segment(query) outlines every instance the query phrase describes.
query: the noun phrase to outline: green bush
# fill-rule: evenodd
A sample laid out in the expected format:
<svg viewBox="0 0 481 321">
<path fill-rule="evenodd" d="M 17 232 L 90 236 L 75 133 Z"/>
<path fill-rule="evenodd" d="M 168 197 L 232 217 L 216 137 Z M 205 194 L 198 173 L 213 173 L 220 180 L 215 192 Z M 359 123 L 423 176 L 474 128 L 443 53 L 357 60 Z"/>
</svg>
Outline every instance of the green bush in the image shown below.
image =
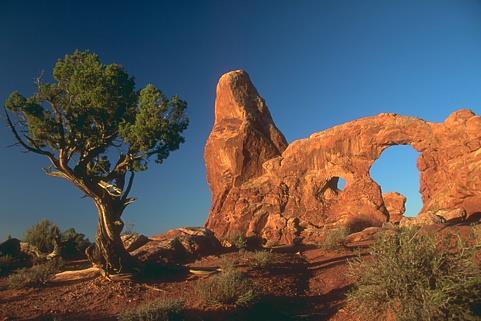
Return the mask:
<svg viewBox="0 0 481 321">
<path fill-rule="evenodd" d="M 323 241 L 320 245 L 320 248 L 327 251 L 332 251 L 337 250 L 343 247 L 343 242 L 345 238 L 349 235 L 349 229 L 344 227 L 339 227 L 341 228 L 329 229 L 325 230 L 323 236 Z"/>
<path fill-rule="evenodd" d="M 55 249 L 56 243 L 59 247 L 59 254 L 66 259 L 78 258 L 83 256 L 85 250 L 90 244 L 89 240 L 85 238 L 84 234 L 79 233 L 73 228 L 68 229 L 61 233 L 59 227 L 48 220 L 43 220 L 38 223 L 26 231 L 25 240 L 28 243 L 38 248 L 42 253 L 50 253 Z"/>
<path fill-rule="evenodd" d="M 160 298 L 155 300 L 139 306 L 134 309 L 126 311 L 120 315 L 118 319 L 121 321 L 179 321 L 184 320 L 182 316 L 184 308 L 184 300 L 165 298 Z"/>
<path fill-rule="evenodd" d="M 381 233 L 371 248 L 369 258 L 356 260 L 350 264 L 350 273 L 356 281 L 353 288 L 348 295 L 348 304 L 353 311 L 370 320 L 388 316 L 400 321 L 423 320 L 470 320 L 474 319 L 473 307 L 481 302 L 481 272 L 479 268 L 474 262 L 474 251 L 466 247 L 459 237 L 453 235 L 443 240 L 437 240 L 432 236 L 420 235 L 417 229 L 402 229 L 397 233 Z"/>
<path fill-rule="evenodd" d="M 243 276 L 243 274 L 233 268 L 222 269 L 222 272 L 207 279 L 199 281 L 197 285 L 197 292 L 200 298 L 207 304 L 222 304 L 233 305 L 241 307 L 247 307 L 253 304 L 257 298 L 257 294 L 251 281 Z"/>
<path fill-rule="evenodd" d="M 26 242 L 38 248 L 41 252 L 45 253 L 49 253 L 53 251 L 56 239 L 60 239 L 61 236 L 59 227 L 48 220 L 44 219 L 26 231 L 25 238 L 25 242 Z"/>
<path fill-rule="evenodd" d="M 23 268 L 18 270 L 7 278 L 7 284 L 9 288 L 13 288 L 18 289 L 28 287 L 38 287 L 44 285 L 49 279 L 52 275 L 58 272 L 63 264 L 62 260 L 58 259 L 54 259 L 42 264 L 35 265 L 30 268 Z"/>
<path fill-rule="evenodd" d="M 266 251 L 256 251 L 254 252 L 247 252 L 246 257 L 248 260 L 248 265 L 253 268 L 257 268 L 264 269 L 268 267 L 272 262 L 274 257 L 273 253 Z"/>
</svg>

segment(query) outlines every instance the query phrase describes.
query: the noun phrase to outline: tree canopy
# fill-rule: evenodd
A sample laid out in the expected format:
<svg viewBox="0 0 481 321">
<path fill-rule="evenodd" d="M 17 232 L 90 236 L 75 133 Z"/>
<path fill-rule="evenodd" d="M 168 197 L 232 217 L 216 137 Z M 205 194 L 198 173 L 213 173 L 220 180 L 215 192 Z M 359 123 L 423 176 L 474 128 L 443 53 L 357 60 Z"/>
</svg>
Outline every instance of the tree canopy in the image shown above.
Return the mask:
<svg viewBox="0 0 481 321">
<path fill-rule="evenodd" d="M 100 183 L 114 194 L 125 194 L 125 174 L 145 170 L 152 155 L 159 164 L 185 140 L 180 133 L 187 128 L 188 120 L 185 114 L 186 102 L 176 96 L 168 98 L 161 91 L 151 84 L 140 90 L 135 90 L 135 80 L 126 73 L 120 64 L 102 64 L 97 55 L 88 51 L 76 51 L 58 60 L 53 69 L 53 82 L 47 84 L 41 77 L 36 80 L 36 92 L 30 97 L 25 97 L 18 92 L 11 93 L 5 103 L 5 107 L 16 115 L 15 120 L 7 113 L 7 120 L 19 144 L 29 151 L 48 157 L 53 165 L 46 170 L 49 175 L 84 181 L 83 191 L 89 194 L 89 183 Z M 112 155 L 117 155 L 115 163 Z M 114 185 L 104 184 L 113 181 Z"/>
</svg>

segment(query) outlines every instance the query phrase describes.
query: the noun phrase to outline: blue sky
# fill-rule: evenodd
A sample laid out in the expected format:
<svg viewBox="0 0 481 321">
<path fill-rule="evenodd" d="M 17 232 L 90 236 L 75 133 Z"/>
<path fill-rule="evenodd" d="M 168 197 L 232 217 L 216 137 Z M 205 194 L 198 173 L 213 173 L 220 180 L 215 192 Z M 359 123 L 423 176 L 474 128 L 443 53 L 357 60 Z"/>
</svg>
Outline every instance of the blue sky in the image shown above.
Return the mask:
<svg viewBox="0 0 481 321">
<path fill-rule="evenodd" d="M 290 141 L 356 118 L 388 112 L 417 116 L 430 121 L 442 121 L 454 110 L 465 107 L 481 113 L 481 5 L 479 1 L 422 1 L 357 0 L 309 1 L 114 1 L 7 1 L 0 2 L 0 102 L 14 89 L 29 95 L 33 89 L 32 80 L 43 70 L 50 71 L 57 58 L 76 49 L 89 49 L 99 54 L 103 61 L 121 63 L 136 79 L 138 87 L 152 82 L 169 95 L 177 94 L 187 101 L 191 124 L 186 134 L 186 143 L 163 164 L 138 175 L 133 191 L 139 201 L 127 209 L 123 219 L 145 234 L 155 234 L 177 226 L 198 226 L 205 222 L 210 205 L 210 195 L 205 178 L 203 147 L 213 122 L 213 108 L 216 81 L 222 73 L 235 69 L 245 69 L 268 104 L 276 124 Z M 21 238 L 25 229 L 42 218 L 48 218 L 65 228 L 72 226 L 90 236 L 94 234 L 96 223 L 95 207 L 68 183 L 45 176 L 40 169 L 48 163 L 39 156 L 26 154 L 15 148 L 6 148 L 14 141 L 12 136 L 2 123 L 0 132 L 0 240 L 11 234 Z M 415 167 L 416 152 L 407 147 L 387 149 L 373 167 L 372 174 L 385 191 L 398 191 L 408 196 L 408 212 L 413 213 L 420 207 L 418 174 Z"/>
</svg>

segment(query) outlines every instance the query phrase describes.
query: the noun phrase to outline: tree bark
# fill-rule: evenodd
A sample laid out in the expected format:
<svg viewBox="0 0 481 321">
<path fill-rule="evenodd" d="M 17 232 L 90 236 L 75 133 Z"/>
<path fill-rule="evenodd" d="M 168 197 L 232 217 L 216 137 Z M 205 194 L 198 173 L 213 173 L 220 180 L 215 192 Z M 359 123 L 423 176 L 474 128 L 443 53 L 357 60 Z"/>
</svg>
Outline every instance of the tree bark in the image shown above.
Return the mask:
<svg viewBox="0 0 481 321">
<path fill-rule="evenodd" d="M 130 273 L 134 271 L 135 261 L 133 257 L 125 250 L 120 234 L 124 225 L 120 217 L 124 208 L 118 208 L 112 200 L 96 199 L 95 202 L 98 212 L 98 224 L 95 244 L 88 248 L 86 251 L 87 256 L 92 263 L 100 268 L 110 275 L 124 273 Z"/>
</svg>

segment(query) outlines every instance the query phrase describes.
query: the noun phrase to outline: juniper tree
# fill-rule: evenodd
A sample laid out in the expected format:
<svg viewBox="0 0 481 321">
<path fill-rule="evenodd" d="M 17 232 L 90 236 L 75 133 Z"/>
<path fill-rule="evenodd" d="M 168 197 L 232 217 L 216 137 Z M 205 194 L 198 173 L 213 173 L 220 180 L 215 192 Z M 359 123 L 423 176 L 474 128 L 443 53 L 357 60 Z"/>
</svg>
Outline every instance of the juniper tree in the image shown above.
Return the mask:
<svg viewBox="0 0 481 321">
<path fill-rule="evenodd" d="M 51 164 L 44 169 L 47 175 L 64 179 L 76 186 L 84 195 L 92 199 L 98 211 L 98 223 L 95 244 L 86 250 L 90 260 L 109 274 L 131 271 L 134 262 L 123 246 L 120 236 L 123 226 L 121 216 L 125 208 L 135 200 L 129 196 L 136 173 L 147 169 L 150 158 L 161 164 L 185 140 L 181 134 L 187 128 L 188 120 L 185 114 L 186 102 L 175 96 L 169 98 L 152 84 L 136 91 L 134 79 L 118 64 L 102 64 L 97 55 L 88 51 L 76 51 L 56 62 L 53 71 L 53 82 L 45 82 L 40 78 L 35 81 L 35 94 L 26 98 L 16 91 L 11 93 L 4 104 L 6 119 L 18 144 L 27 151 L 46 157 Z"/>
</svg>

